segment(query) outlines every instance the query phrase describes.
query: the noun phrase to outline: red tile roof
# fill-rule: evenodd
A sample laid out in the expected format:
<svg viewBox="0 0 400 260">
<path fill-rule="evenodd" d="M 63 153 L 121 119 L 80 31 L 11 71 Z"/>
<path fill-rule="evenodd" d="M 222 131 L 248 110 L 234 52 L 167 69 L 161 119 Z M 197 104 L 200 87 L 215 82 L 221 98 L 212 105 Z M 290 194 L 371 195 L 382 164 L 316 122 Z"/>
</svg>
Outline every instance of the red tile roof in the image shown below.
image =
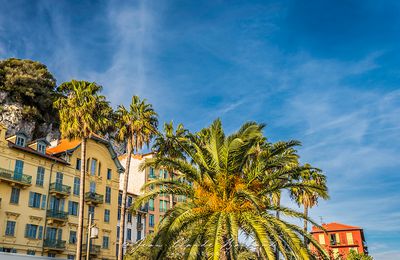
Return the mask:
<svg viewBox="0 0 400 260">
<path fill-rule="evenodd" d="M 81 142 L 82 141 L 78 139 L 69 141 L 70 140 L 64 139 L 62 139 L 57 146 L 48 148 L 47 151 L 47 153 L 52 154 L 57 154 L 76 148 Z"/>
<path fill-rule="evenodd" d="M 332 231 L 349 230 L 359 230 L 363 228 L 356 226 L 352 226 L 339 223 L 333 222 L 332 223 L 324 224 L 322 224 L 322 227 L 326 229 L 326 231 Z M 315 226 L 313 226 L 312 229 L 311 233 L 314 233 L 323 232 L 322 230 Z"/>
<path fill-rule="evenodd" d="M 9 147 L 17 149 L 34 154 L 47 159 L 57 161 L 64 164 L 69 164 L 68 162 L 62 159 L 51 155 L 46 152 L 46 154 L 41 153 L 29 147 L 25 147 L 19 146 L 15 144 L 12 142 L 8 141 L 8 143 Z"/>
</svg>

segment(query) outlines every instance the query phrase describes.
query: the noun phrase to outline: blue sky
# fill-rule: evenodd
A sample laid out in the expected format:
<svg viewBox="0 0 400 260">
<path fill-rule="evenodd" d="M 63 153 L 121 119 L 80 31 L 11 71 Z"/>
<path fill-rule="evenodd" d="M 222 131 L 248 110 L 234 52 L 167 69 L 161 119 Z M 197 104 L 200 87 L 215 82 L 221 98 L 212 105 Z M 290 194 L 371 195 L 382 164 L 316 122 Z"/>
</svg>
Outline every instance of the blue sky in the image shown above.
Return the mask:
<svg viewBox="0 0 400 260">
<path fill-rule="evenodd" d="M 227 131 L 233 131 L 245 121 L 252 120 L 267 123 L 266 134 L 272 141 L 298 139 L 304 143 L 300 151 L 303 160 L 323 169 L 328 177 L 331 199 L 311 210 L 312 217 L 318 220 L 321 215 L 325 223 L 335 221 L 364 227 L 371 254 L 377 259 L 400 259 L 400 158 L 400 28 L 400 1 L 343 1 L 308 0 L 304 1 L 51 1 L 0 1 L 0 58 L 15 57 L 38 60 L 46 64 L 60 83 L 74 78 L 95 81 L 104 86 L 104 92 L 114 105 L 129 102 L 131 95 L 136 94 L 148 99 L 160 114 L 161 121 L 181 122 L 194 131 L 206 126 L 217 117 L 221 117 Z"/>
</svg>

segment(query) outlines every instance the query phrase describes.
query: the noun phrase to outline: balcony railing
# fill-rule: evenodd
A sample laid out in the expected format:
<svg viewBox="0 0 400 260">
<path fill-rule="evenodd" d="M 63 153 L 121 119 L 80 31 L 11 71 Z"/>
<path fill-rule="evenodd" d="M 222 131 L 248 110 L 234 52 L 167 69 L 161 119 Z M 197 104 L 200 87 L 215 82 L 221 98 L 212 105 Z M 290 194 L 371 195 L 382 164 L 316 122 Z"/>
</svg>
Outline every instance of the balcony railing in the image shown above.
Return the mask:
<svg viewBox="0 0 400 260">
<path fill-rule="evenodd" d="M 61 250 L 61 251 L 65 249 L 66 241 L 63 240 L 53 239 L 46 238 L 44 241 L 43 247 L 48 249 L 51 250 Z"/>
<path fill-rule="evenodd" d="M 23 174 L 15 174 L 13 171 L 2 168 L 0 168 L 0 179 L 7 182 L 21 184 L 19 185 L 26 186 L 31 186 L 32 176 L 27 175 Z"/>
<path fill-rule="evenodd" d="M 91 203 L 98 204 L 102 204 L 104 200 L 104 196 L 96 193 L 94 192 L 86 192 L 85 195 L 85 201 Z"/>
<path fill-rule="evenodd" d="M 55 193 L 63 195 L 69 195 L 71 192 L 71 187 L 66 185 L 64 185 L 60 183 L 55 182 L 50 184 L 50 191 L 51 193 Z"/>
<path fill-rule="evenodd" d="M 47 217 L 53 219 L 61 220 L 64 221 L 68 220 L 68 212 L 61 211 L 55 210 L 47 210 Z"/>
<path fill-rule="evenodd" d="M 100 254 L 100 252 L 101 246 L 99 245 L 94 245 L 92 244 L 90 245 L 89 254 L 95 255 Z M 83 254 L 86 254 L 87 250 L 87 245 L 85 244 L 82 245 L 82 250 Z"/>
</svg>

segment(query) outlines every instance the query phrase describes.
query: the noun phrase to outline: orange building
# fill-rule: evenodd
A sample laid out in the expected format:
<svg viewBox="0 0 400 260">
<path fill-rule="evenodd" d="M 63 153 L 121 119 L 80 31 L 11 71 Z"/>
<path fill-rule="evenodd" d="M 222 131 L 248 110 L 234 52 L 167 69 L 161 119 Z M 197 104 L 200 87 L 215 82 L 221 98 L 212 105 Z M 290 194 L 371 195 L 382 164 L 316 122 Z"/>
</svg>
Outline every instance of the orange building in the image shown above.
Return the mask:
<svg viewBox="0 0 400 260">
<path fill-rule="evenodd" d="M 336 257 L 340 256 L 345 258 L 351 250 L 361 253 L 368 254 L 368 252 L 364 235 L 362 228 L 355 226 L 351 226 L 339 223 L 332 222 L 334 223 L 322 224 L 323 228 L 325 228 L 326 232 L 314 226 L 313 227 L 311 233 L 314 238 L 322 245 L 324 246 L 331 256 Z"/>
</svg>

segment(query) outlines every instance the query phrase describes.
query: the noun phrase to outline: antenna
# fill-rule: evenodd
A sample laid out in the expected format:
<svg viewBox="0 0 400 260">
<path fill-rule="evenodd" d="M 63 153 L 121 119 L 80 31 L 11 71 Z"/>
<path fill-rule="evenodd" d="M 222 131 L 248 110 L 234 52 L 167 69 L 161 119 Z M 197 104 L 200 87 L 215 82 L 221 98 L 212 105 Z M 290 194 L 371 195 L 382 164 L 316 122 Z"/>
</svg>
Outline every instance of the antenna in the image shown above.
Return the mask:
<svg viewBox="0 0 400 260">
<path fill-rule="evenodd" d="M 321 216 L 319 216 L 321 224 L 322 226 L 323 222 L 323 217 Z"/>
</svg>

